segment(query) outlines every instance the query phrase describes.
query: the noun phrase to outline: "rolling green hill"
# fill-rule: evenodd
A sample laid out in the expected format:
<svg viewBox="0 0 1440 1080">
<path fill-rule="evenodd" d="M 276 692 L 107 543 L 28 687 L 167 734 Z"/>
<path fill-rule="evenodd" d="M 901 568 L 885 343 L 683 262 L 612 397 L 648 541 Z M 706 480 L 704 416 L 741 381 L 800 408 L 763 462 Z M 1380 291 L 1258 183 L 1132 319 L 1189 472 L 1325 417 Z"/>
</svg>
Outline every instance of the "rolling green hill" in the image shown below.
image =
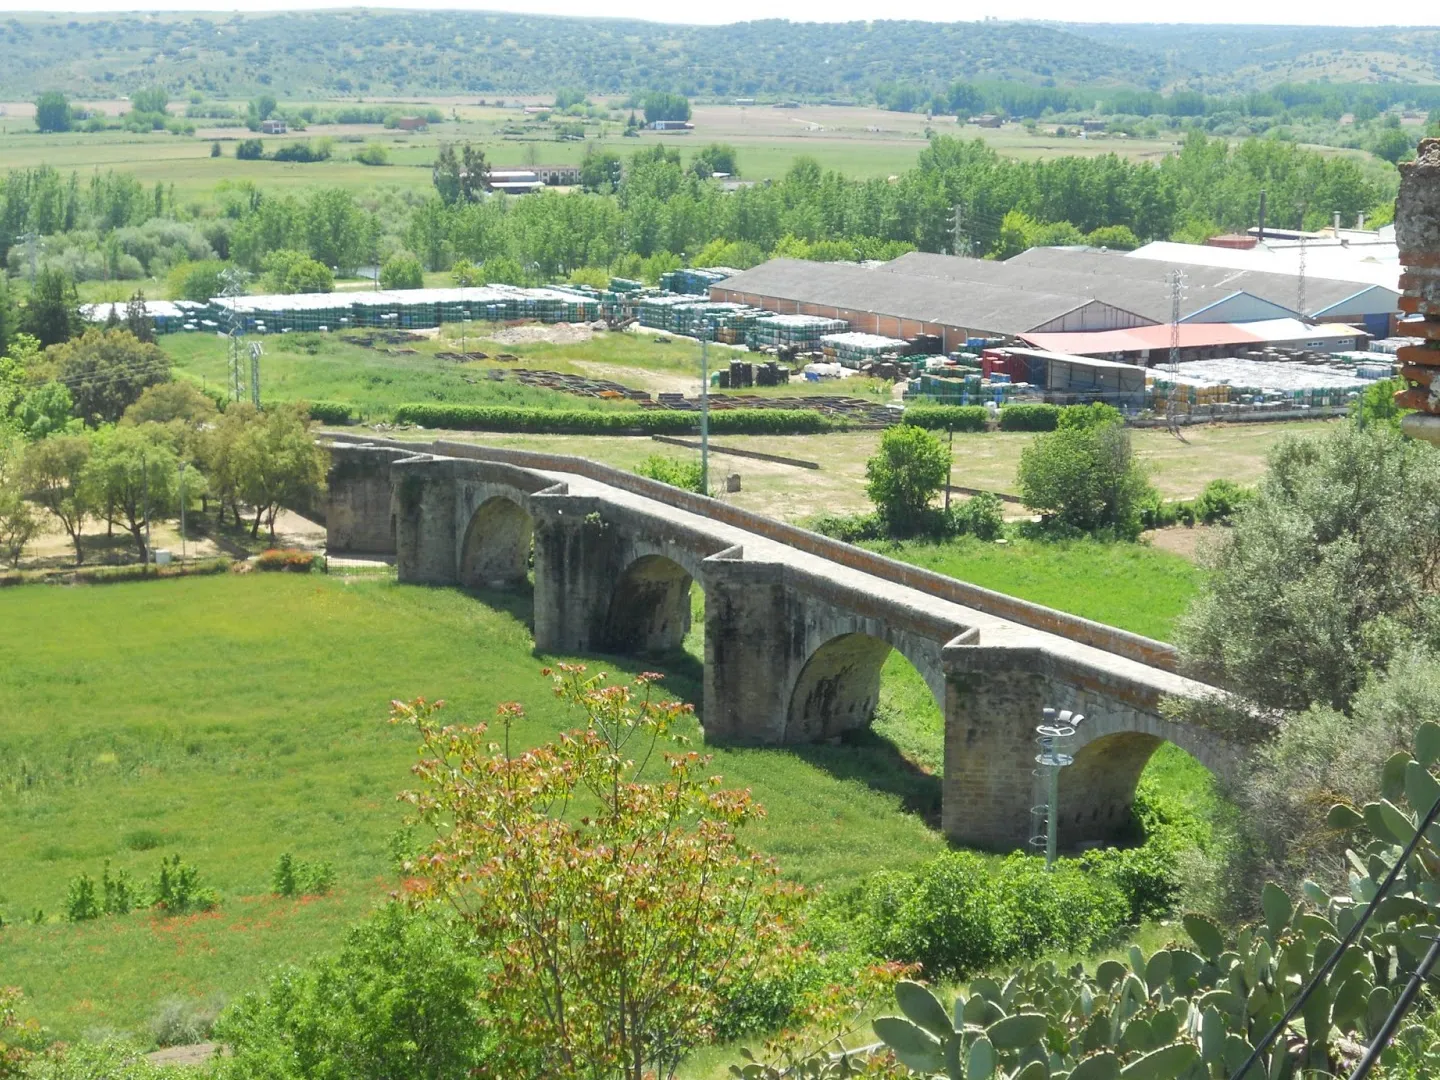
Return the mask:
<svg viewBox="0 0 1440 1080">
<path fill-rule="evenodd" d="M 1182 86 L 1214 93 L 1251 90 L 1285 81 L 1434 82 L 1440 69 L 1440 30 L 1408 29 L 1052 24 L 995 21 L 963 23 L 892 22 L 821 24 L 773 20 L 704 27 L 612 19 L 577 19 L 505 13 L 332 11 L 261 15 L 125 15 L 19 14 L 0 21 L 0 98 L 28 99 L 43 88 L 58 88 L 80 97 L 114 98 L 151 83 L 221 97 L 242 97 L 265 91 L 292 98 L 355 95 L 493 95 L 543 93 L 571 85 L 593 93 L 623 93 L 662 87 L 709 99 L 742 96 L 870 101 L 878 85 L 902 81 L 937 90 L 954 80 L 1012 80 L 1045 86 L 1164 88 Z"/>
</svg>

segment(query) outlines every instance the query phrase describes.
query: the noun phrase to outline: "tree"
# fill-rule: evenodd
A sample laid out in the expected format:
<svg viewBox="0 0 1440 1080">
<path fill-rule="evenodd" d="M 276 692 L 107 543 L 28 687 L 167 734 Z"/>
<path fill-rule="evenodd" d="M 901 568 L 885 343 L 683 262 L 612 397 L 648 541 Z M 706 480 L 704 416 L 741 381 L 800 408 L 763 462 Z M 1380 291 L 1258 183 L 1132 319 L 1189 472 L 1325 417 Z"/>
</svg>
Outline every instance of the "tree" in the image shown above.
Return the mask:
<svg viewBox="0 0 1440 1080">
<path fill-rule="evenodd" d="M 266 523 L 272 543 L 275 538 L 275 520 L 281 507 L 307 502 L 315 491 L 324 486 L 326 465 L 324 453 L 315 443 L 311 432 L 312 424 L 302 404 L 287 403 L 269 408 L 263 415 L 251 413 L 235 439 L 229 463 L 238 487 L 238 496 L 256 512 L 250 535 L 257 536 L 262 520 Z"/>
<path fill-rule="evenodd" d="M 653 123 L 660 121 L 688 121 L 691 116 L 691 107 L 688 99 L 679 94 L 656 91 L 646 95 L 643 102 L 643 109 L 646 122 Z"/>
<path fill-rule="evenodd" d="M 424 287 L 424 270 L 419 260 L 411 254 L 402 252 L 393 256 L 385 262 L 380 271 L 380 286 L 385 289 L 416 289 Z"/>
<path fill-rule="evenodd" d="M 136 401 L 126 409 L 120 422 L 125 425 L 135 425 L 151 423 L 164 425 L 178 422 L 191 429 L 198 431 L 213 422 L 218 415 L 217 403 L 190 380 L 182 378 L 148 387 L 144 390 Z"/>
<path fill-rule="evenodd" d="M 91 426 L 115 422 L 147 387 L 168 381 L 171 377 L 169 356 L 155 344 L 141 342 L 126 329 L 104 330 L 90 329 L 77 339 L 47 349 L 46 358 L 55 365 L 58 380 L 68 387 L 73 398 L 75 414 Z"/>
<path fill-rule="evenodd" d="M 72 112 L 67 98 L 62 92 L 53 90 L 41 93 L 36 100 L 36 128 L 42 133 L 55 133 L 69 131 L 72 125 Z"/>
<path fill-rule="evenodd" d="M 20 313 L 16 303 L 15 291 L 8 276 L 3 269 L 0 269 L 0 357 L 4 356 L 10 351 L 11 343 L 20 330 Z"/>
<path fill-rule="evenodd" d="M 259 129 L 261 123 L 273 115 L 277 107 L 277 102 L 273 95 L 265 93 L 248 103 L 246 121 L 250 130 L 254 131 Z"/>
<path fill-rule="evenodd" d="M 242 139 L 236 144 L 235 156 L 237 160 L 262 160 L 264 153 L 264 145 L 262 140 L 257 138 Z"/>
<path fill-rule="evenodd" d="M 1370 143 L 1370 151 L 1380 158 L 1393 164 L 1398 162 L 1414 151 L 1416 144 L 1414 139 L 1405 131 L 1397 127 L 1384 127 Z"/>
<path fill-rule="evenodd" d="M 275 976 L 264 992 L 246 995 L 221 1016 L 216 1031 L 230 1052 L 217 1064 L 219 1080 L 248 1080 L 259 1075 L 275 1080 L 384 1080 L 395 1076 L 419 1080 L 466 1080 L 485 1064 L 493 1039 L 476 999 L 482 974 L 477 960 L 453 943 L 452 930 L 440 919 L 410 913 L 403 904 L 390 904 L 349 930 L 337 955 L 319 956 Z"/>
<path fill-rule="evenodd" d="M 224 286 L 223 275 L 227 265 L 219 260 L 207 259 L 179 263 L 170 272 L 167 278 L 167 285 L 172 297 L 201 303 L 205 303 L 222 294 Z"/>
<path fill-rule="evenodd" d="M 80 316 L 78 293 L 73 279 L 62 269 L 46 266 L 40 269 L 36 275 L 21 318 L 21 328 L 39 340 L 42 346 L 54 345 L 66 341 L 79 332 L 83 324 Z"/>
<path fill-rule="evenodd" d="M 1318 703 L 1343 712 L 1368 675 L 1414 639 L 1435 637 L 1440 621 L 1433 598 L 1440 574 L 1440 451 L 1404 437 L 1387 425 L 1343 424 L 1319 438 L 1284 437 L 1270 452 L 1267 470 L 1250 505 L 1204 556 L 1200 592 L 1176 628 L 1185 666 L 1201 679 L 1230 689 L 1263 708 L 1297 710 Z"/>
<path fill-rule="evenodd" d="M 268 254 L 262 263 L 267 288 L 272 292 L 284 294 L 330 292 L 334 287 L 334 276 L 329 268 L 302 252 L 291 249 L 282 249 Z"/>
<path fill-rule="evenodd" d="M 1114 420 L 1093 425 L 1068 427 L 1038 436 L 1022 451 L 1017 476 L 1025 505 L 1047 517 L 1053 525 L 1089 533 L 1108 533 L 1130 540 L 1140 535 L 1140 508 L 1150 489 L 1143 470 L 1133 455 L 1128 428 Z"/>
<path fill-rule="evenodd" d="M 565 666 L 551 676 L 559 699 L 584 718 L 584 727 L 519 755 L 509 751 L 511 723 L 523 713 L 518 703 L 499 707 L 506 749 L 492 746 L 485 725 L 441 727 L 434 720 L 441 703 L 395 703 L 391 721 L 415 724 L 422 735 L 421 790 L 405 795 L 421 821 L 436 828 L 436 839 L 403 869 L 412 900 L 453 904 L 486 971 L 479 995 L 497 1034 L 493 1072 L 502 1076 L 671 1078 L 684 1054 L 704 1039 L 708 1018 L 725 995 L 747 985 L 763 966 L 784 962 L 788 914 L 799 896 L 780 882 L 774 864 L 742 846 L 737 832 L 762 814 L 747 791 L 723 791 L 705 774 L 709 759 L 693 752 L 665 754 L 668 777 L 645 779 L 645 766 L 691 707 L 654 699 L 655 675 L 641 675 L 630 685 L 607 685 L 603 676 L 587 677 L 583 666 Z"/>
<path fill-rule="evenodd" d="M 717 173 L 723 173 L 732 177 L 739 177 L 738 154 L 735 148 L 728 144 L 712 143 L 700 150 L 692 159 L 691 170 L 702 178 L 707 178 Z"/>
<path fill-rule="evenodd" d="M 490 170 L 483 151 L 467 141 L 457 155 L 454 143 L 440 143 L 432 170 L 432 182 L 443 202 L 449 206 L 478 201 L 488 184 Z"/>
<path fill-rule="evenodd" d="M 163 87 L 156 85 L 151 85 L 133 93 L 130 98 L 131 108 L 140 113 L 150 113 L 161 114 L 166 113 L 169 101 L 168 93 Z"/>
<path fill-rule="evenodd" d="M 75 433 L 82 425 L 73 416 L 74 402 L 71 394 L 64 384 L 53 380 L 28 387 L 13 408 L 13 418 L 23 435 L 31 439 L 42 439 L 61 432 Z"/>
<path fill-rule="evenodd" d="M 152 344 L 155 342 L 155 333 L 154 320 L 149 316 L 143 292 L 137 290 L 132 296 L 126 307 L 124 326 L 139 342 Z M 114 304 L 110 309 L 114 313 Z"/>
<path fill-rule="evenodd" d="M 109 522 L 130 532 L 142 561 L 148 561 L 148 534 L 150 521 L 156 516 L 165 517 L 177 507 L 178 462 L 164 429 L 158 425 L 113 426 L 96 433 L 82 483 L 88 488 L 92 505 L 101 509 Z"/>
<path fill-rule="evenodd" d="M 59 435 L 32 442 L 25 450 L 21 468 L 22 482 L 33 499 L 60 521 L 75 549 L 77 566 L 83 562 L 82 534 L 85 522 L 94 512 L 83 481 L 84 473 L 90 457 L 91 445 L 88 437 L 79 435 Z"/>
<path fill-rule="evenodd" d="M 211 158 L 218 158 L 222 156 L 223 152 L 221 144 L 218 140 L 212 142 L 210 153 Z"/>
<path fill-rule="evenodd" d="M 620 155 L 612 150 L 596 151 L 593 146 L 588 146 L 580 168 L 580 178 L 582 187 L 589 192 L 610 193 L 617 189 L 622 179 L 623 169 Z"/>
<path fill-rule="evenodd" d="M 22 475 L 24 444 L 20 438 L 9 435 L 0 427 L 0 557 L 9 562 L 12 568 L 17 567 L 24 548 L 39 532 L 40 522 L 26 499 Z"/>
<path fill-rule="evenodd" d="M 944 487 L 950 465 L 950 451 L 933 433 L 914 426 L 900 425 L 888 429 L 882 437 L 878 450 L 866 463 L 867 492 L 888 532 L 896 536 L 911 536 L 923 526 L 932 498 Z"/>
<path fill-rule="evenodd" d="M 1128 251 L 1139 247 L 1141 242 L 1131 229 L 1124 225 L 1113 225 L 1096 228 L 1085 236 L 1085 243 L 1091 246 Z"/>
</svg>

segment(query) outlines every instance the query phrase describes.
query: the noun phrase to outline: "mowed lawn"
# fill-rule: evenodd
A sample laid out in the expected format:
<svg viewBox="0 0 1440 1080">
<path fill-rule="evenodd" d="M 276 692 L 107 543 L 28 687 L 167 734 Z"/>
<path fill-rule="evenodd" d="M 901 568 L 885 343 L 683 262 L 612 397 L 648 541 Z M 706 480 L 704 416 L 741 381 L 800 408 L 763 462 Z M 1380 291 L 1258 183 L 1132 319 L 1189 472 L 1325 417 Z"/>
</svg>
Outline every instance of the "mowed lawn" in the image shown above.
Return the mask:
<svg viewBox="0 0 1440 1080">
<path fill-rule="evenodd" d="M 254 986 L 275 966 L 335 946 L 344 929 L 395 886 L 388 846 L 404 817 L 394 795 L 407 786 L 417 738 L 384 722 L 392 697 L 445 697 L 451 722 L 487 719 L 498 701 L 522 700 L 529 713 L 517 734 L 530 743 L 568 725 L 542 679 L 527 624 L 529 601 L 397 585 L 388 581 L 278 575 L 233 576 L 95 587 L 24 587 L 0 592 L 0 907 L 0 982 L 22 986 L 36 1015 L 62 1038 L 104 1028 L 141 1030 L 166 999 L 231 996 Z M 885 746 L 858 745 L 797 750 L 720 750 L 714 767 L 730 784 L 752 788 L 770 814 L 750 835 L 790 876 L 809 884 L 843 884 L 875 869 L 909 865 L 943 850 L 943 843 L 873 765 Z M 83 871 L 98 878 L 106 861 L 148 881 L 163 856 L 178 851 L 225 898 L 217 913 L 171 919 L 140 913 L 77 926 L 59 920 L 68 881 Z M 335 863 L 339 886 L 328 897 L 286 901 L 269 895 L 270 872 L 281 852 Z M 681 658 L 673 685 L 683 697 L 696 697 L 698 667 Z M 604 665 L 619 676 L 640 666 Z"/>
</svg>

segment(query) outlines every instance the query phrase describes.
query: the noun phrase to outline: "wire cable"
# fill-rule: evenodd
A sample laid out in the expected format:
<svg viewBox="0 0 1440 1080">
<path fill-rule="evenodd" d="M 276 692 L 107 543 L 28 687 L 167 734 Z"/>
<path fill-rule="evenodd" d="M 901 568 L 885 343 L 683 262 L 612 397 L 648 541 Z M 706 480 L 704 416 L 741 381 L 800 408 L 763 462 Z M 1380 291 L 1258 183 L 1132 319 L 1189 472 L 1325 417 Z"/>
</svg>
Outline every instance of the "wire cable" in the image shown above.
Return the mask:
<svg viewBox="0 0 1440 1080">
<path fill-rule="evenodd" d="M 1349 1080 L 1364 1080 L 1390 1043 L 1400 1022 L 1413 1004 L 1423 983 L 1440 958 L 1440 934 L 1432 939 L 1432 943 L 1421 963 L 1416 969 L 1359 1063 L 1351 1074 Z"/>
<path fill-rule="evenodd" d="M 1242 1080 L 1258 1062 L 1262 1054 L 1269 1049 L 1290 1023 L 1301 1011 L 1305 1003 L 1334 968 L 1359 936 L 1415 851 L 1429 828 L 1440 816 L 1440 798 L 1437 798 L 1397 860 L 1358 919 L 1324 963 L 1314 972 L 1295 1001 L 1281 1018 L 1254 1049 L 1239 1069 L 1231 1075 L 1231 1080 Z"/>
</svg>

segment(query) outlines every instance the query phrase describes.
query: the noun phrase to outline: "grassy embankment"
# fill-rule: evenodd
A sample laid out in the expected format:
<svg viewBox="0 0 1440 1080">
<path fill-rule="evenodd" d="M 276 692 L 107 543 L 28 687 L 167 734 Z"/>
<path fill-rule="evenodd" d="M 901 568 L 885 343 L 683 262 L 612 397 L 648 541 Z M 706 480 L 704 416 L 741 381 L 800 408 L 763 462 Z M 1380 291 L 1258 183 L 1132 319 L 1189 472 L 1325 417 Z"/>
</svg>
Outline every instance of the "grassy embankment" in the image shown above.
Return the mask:
<svg viewBox="0 0 1440 1080">
<path fill-rule="evenodd" d="M 0 713 L 8 717 L 0 745 L 0 906 L 9 924 L 0 934 L 0 972 L 26 990 L 36 1014 L 60 1036 L 74 1037 L 93 1029 L 141 1030 L 165 999 L 231 996 L 254 985 L 274 966 L 334 945 L 343 927 L 381 900 L 394 881 L 386 844 L 402 819 L 392 795 L 407 784 L 414 738 L 383 723 L 388 699 L 422 694 L 451 701 L 451 720 L 485 720 L 498 700 L 523 699 L 531 712 L 518 731 L 523 741 L 542 739 L 565 723 L 539 677 L 525 599 L 321 577 L 229 577 L 70 589 L 18 588 L 0 594 Z M 732 784 L 751 787 L 770 814 L 751 836 L 797 880 L 821 887 L 848 884 L 874 869 L 912 865 L 944 849 L 921 815 L 938 807 L 939 713 L 914 668 L 892 656 L 876 729 L 842 746 L 716 751 L 716 769 Z M 942 568 L 1043 599 L 1086 562 L 1100 578 L 1167 566 L 1166 587 L 1146 594 L 1143 615 L 1113 601 L 1107 610 L 1136 629 L 1179 609 L 1187 593 L 1184 563 L 1162 553 L 1111 549 L 976 551 L 960 545 Z M 82 871 L 97 876 L 106 860 L 145 879 L 171 851 L 194 863 L 225 898 L 217 913 L 169 920 L 142 913 L 77 926 L 58 921 L 67 882 Z M 280 852 L 336 863 L 339 886 L 327 897 L 296 901 L 269 896 L 269 875 Z M 693 702 L 698 694 L 697 633 L 670 666 L 672 691 Z M 1090 599 L 1076 591 L 1066 605 L 1091 615 Z M 636 671 L 638 664 L 606 662 L 610 671 Z"/>
</svg>

